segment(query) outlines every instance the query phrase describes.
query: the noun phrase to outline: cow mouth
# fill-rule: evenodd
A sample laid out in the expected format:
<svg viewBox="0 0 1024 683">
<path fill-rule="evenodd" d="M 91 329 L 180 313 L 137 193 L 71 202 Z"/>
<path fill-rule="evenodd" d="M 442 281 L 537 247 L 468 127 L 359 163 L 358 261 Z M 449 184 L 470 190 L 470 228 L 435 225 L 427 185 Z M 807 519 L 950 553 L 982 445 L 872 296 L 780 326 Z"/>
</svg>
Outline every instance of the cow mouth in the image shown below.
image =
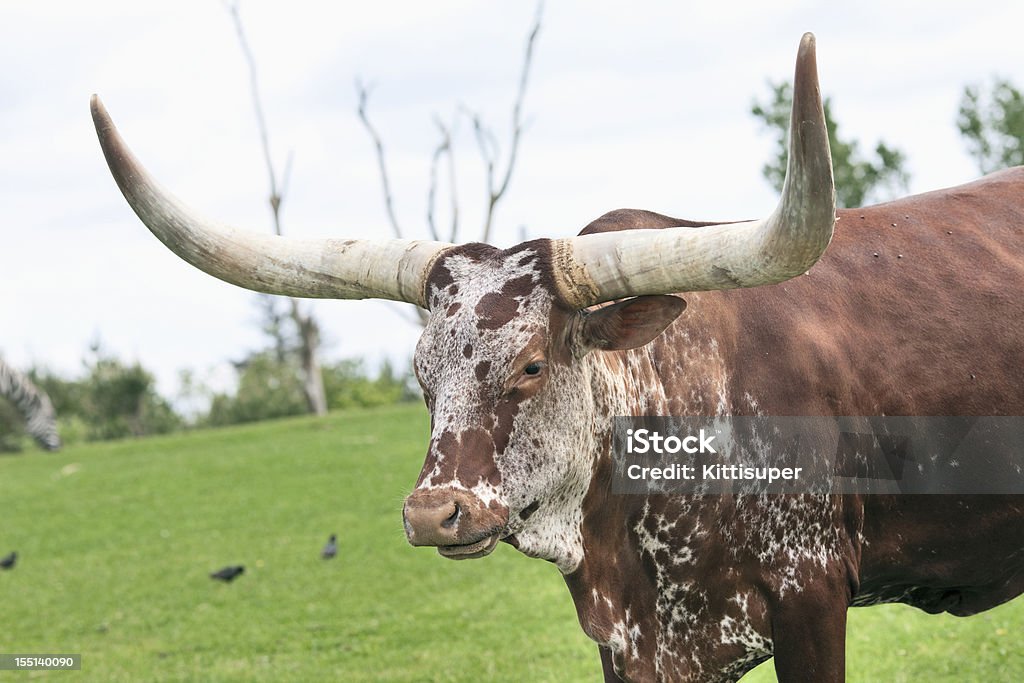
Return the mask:
<svg viewBox="0 0 1024 683">
<path fill-rule="evenodd" d="M 438 546 L 437 549 L 439 554 L 444 557 L 455 560 L 475 559 L 484 557 L 490 554 L 496 547 L 500 537 L 500 533 L 495 533 L 468 544 Z"/>
</svg>

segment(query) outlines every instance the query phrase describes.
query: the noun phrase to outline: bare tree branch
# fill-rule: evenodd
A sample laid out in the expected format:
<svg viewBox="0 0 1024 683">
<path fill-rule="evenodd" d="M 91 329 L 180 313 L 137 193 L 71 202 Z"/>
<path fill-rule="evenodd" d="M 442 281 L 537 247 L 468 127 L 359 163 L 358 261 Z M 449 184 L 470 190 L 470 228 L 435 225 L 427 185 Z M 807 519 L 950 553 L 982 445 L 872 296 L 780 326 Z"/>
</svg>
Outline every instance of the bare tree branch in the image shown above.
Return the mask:
<svg viewBox="0 0 1024 683">
<path fill-rule="evenodd" d="M 455 167 L 455 158 L 453 150 L 450 144 L 451 131 L 446 130 L 446 134 L 449 139 L 448 153 L 449 169 L 449 188 L 451 219 L 451 227 L 449 239 L 449 243 L 455 243 L 457 239 L 459 228 L 459 207 L 457 195 L 457 187 Z"/>
<path fill-rule="evenodd" d="M 541 26 L 543 7 L 542 1 L 538 6 L 533 27 L 527 39 L 518 92 L 513 108 L 511 140 L 507 165 L 500 186 L 496 188 L 493 183 L 494 157 L 487 161 L 489 202 L 482 233 L 482 242 L 489 242 L 493 224 L 493 220 L 496 206 L 508 188 L 515 165 L 521 135 L 523 131 L 522 116 L 522 107 L 528 82 L 529 73 L 532 62 L 535 43 Z M 479 119 L 475 117 L 474 124 L 479 132 Z"/>
<path fill-rule="evenodd" d="M 432 155 L 430 170 L 426 217 L 428 231 L 432 239 L 441 241 L 437 217 L 440 167 L 446 157 L 448 165 L 448 186 L 451 209 L 451 225 L 448 242 L 457 243 L 460 226 L 460 216 L 457 192 L 454 146 L 454 131 L 460 113 L 470 119 L 485 168 L 487 196 L 486 212 L 479 240 L 486 243 L 490 241 L 497 206 L 507 191 L 515 168 L 520 141 L 525 128 L 522 113 L 536 41 L 542 24 L 543 5 L 539 2 L 534 21 L 527 38 L 518 88 L 512 111 L 512 125 L 507 162 L 497 182 L 497 165 L 500 149 L 497 138 L 484 123 L 480 115 L 461 106 L 457 111 L 451 126 L 447 126 L 436 116 L 435 121 L 440 133 L 440 140 Z M 394 236 L 401 238 L 403 234 L 395 214 L 393 197 L 381 137 L 368 118 L 367 105 L 371 89 L 357 79 L 358 115 L 374 144 L 380 173 L 386 211 Z M 428 314 L 417 309 L 420 322 L 425 323 Z"/>
<path fill-rule="evenodd" d="M 290 181 L 292 166 L 293 168 L 294 150 L 289 150 L 286 160 L 279 193 L 281 197 L 287 196 L 287 192 Z"/>
<path fill-rule="evenodd" d="M 283 198 L 279 190 L 270 150 L 269 137 L 262 106 L 258 82 L 258 74 L 255 59 L 248 44 L 240 14 L 238 2 L 230 2 L 225 5 L 232 18 L 238 39 L 249 70 L 250 87 L 257 124 L 259 134 L 270 183 L 270 194 L 269 201 L 271 206 L 275 232 L 278 236 L 282 234 L 279 209 Z M 290 159 L 288 166 L 290 168 Z"/>
<path fill-rule="evenodd" d="M 487 232 L 486 228 L 490 221 L 494 203 L 494 169 L 499 150 L 497 140 L 492 131 L 486 127 L 478 113 L 462 106 L 462 110 L 472 122 L 478 149 L 485 166 L 485 177 L 489 203 L 484 232 Z"/>
<path fill-rule="evenodd" d="M 393 232 L 397 238 L 402 238 L 402 232 L 394 211 L 393 200 L 387 171 L 383 144 L 378 133 L 369 120 L 366 109 L 371 88 L 357 79 L 356 88 L 359 99 L 358 112 L 360 119 L 370 135 L 374 143 L 380 172 L 386 210 Z"/>
<path fill-rule="evenodd" d="M 439 241 L 439 237 L 435 219 L 435 203 L 437 188 L 437 171 L 441 157 L 451 149 L 451 140 L 442 124 L 435 119 L 435 121 L 442 131 L 442 140 L 436 148 L 432 156 L 430 171 L 430 179 L 427 202 L 427 223 L 429 232 L 433 240 Z"/>
<path fill-rule="evenodd" d="M 355 84 L 359 102 L 357 110 L 360 119 L 371 138 L 375 148 L 387 216 L 393 232 L 396 238 L 402 238 L 403 234 L 394 210 L 394 203 L 387 168 L 383 143 L 379 134 L 370 121 L 367 112 L 367 104 L 372 87 L 365 84 L 358 78 Z M 408 321 L 425 327 L 428 316 L 427 312 L 413 305 L 415 316 L 411 318 L 405 314 L 400 314 Z M 433 239 L 439 240 L 432 216 L 432 209 L 428 209 L 428 225 Z M 393 305 L 394 310 L 399 310 L 404 307 Z"/>
<path fill-rule="evenodd" d="M 441 137 L 441 141 L 433 153 L 430 175 L 430 185 L 428 193 L 427 222 L 432 238 L 441 242 L 435 219 L 435 207 L 436 201 L 438 168 L 442 157 L 447 157 L 449 174 L 448 178 L 451 218 L 451 224 L 449 242 L 455 242 L 458 233 L 459 215 L 455 168 L 455 161 L 452 142 L 452 131 L 454 127 L 450 128 L 443 123 L 439 118 L 435 116 L 435 123 L 439 130 Z"/>
<path fill-rule="evenodd" d="M 224 3 L 232 18 L 241 49 L 248 65 L 251 93 L 263 152 L 269 178 L 270 190 L 269 202 L 272 214 L 274 229 L 277 235 L 282 235 L 280 209 L 291 173 L 293 154 L 289 152 L 282 181 L 279 186 L 273 163 L 270 148 L 268 130 L 264 116 L 258 84 L 258 72 L 255 59 L 249 47 L 239 10 L 238 2 Z M 327 406 L 321 371 L 317 354 L 320 342 L 319 326 L 312 314 L 303 312 L 297 299 L 289 296 L 290 314 L 299 335 L 300 345 L 300 361 L 303 374 L 303 386 L 310 412 L 319 415 L 327 414 Z"/>
</svg>

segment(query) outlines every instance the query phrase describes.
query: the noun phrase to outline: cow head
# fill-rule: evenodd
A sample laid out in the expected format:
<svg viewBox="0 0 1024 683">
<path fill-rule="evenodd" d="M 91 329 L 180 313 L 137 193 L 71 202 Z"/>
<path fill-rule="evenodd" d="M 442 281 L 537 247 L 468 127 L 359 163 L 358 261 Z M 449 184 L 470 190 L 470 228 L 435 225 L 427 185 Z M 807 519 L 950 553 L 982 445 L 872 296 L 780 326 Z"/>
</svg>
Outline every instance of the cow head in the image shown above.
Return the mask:
<svg viewBox="0 0 1024 683">
<path fill-rule="evenodd" d="M 567 564 L 565 536 L 573 533 L 573 514 L 589 480 L 596 418 L 587 366 L 579 361 L 592 349 L 632 348 L 652 340 L 684 309 L 683 300 L 668 296 L 642 297 L 587 313 L 562 301 L 552 272 L 550 243 L 543 239 L 502 251 L 482 244 L 451 249 L 433 268 L 426 283 L 430 315 L 416 350 L 415 369 L 432 417 L 432 433 L 425 463 L 414 491 L 406 500 L 404 514 L 406 532 L 413 545 L 434 545 L 447 557 L 462 559 L 487 555 L 503 537 L 526 552 Z"/>
<path fill-rule="evenodd" d="M 125 197 L 152 232 L 183 259 L 222 279 L 257 291 L 295 296 L 338 298 L 383 298 L 413 303 L 429 310 L 429 318 L 416 350 L 415 369 L 431 414 L 432 432 L 423 469 L 402 514 L 410 543 L 437 547 L 444 556 L 461 559 L 485 556 L 502 538 L 569 571 L 579 560 L 578 542 L 581 503 L 594 465 L 598 414 L 590 354 L 642 346 L 662 332 L 686 306 L 670 292 L 748 287 L 779 282 L 807 271 L 830 241 L 835 215 L 830 152 L 817 82 L 813 35 L 804 35 L 797 61 L 787 178 L 777 209 L 765 220 L 702 227 L 598 233 L 565 239 L 530 241 L 503 251 L 483 244 L 456 245 L 410 240 L 295 240 L 240 231 L 202 219 L 158 186 L 128 150 L 99 100 L 93 97 L 93 117 L 107 162 Z"/>
</svg>

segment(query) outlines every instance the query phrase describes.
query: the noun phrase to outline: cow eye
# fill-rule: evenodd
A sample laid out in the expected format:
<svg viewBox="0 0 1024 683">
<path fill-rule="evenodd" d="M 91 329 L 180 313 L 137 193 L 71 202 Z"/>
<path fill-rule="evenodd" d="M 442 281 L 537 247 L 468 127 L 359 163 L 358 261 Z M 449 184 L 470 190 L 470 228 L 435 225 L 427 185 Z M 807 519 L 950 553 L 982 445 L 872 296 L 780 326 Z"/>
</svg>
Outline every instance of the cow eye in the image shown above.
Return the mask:
<svg viewBox="0 0 1024 683">
<path fill-rule="evenodd" d="M 526 375 L 533 376 L 537 375 L 541 372 L 543 365 L 539 362 L 534 362 L 527 365 L 524 369 L 524 374 Z"/>
</svg>

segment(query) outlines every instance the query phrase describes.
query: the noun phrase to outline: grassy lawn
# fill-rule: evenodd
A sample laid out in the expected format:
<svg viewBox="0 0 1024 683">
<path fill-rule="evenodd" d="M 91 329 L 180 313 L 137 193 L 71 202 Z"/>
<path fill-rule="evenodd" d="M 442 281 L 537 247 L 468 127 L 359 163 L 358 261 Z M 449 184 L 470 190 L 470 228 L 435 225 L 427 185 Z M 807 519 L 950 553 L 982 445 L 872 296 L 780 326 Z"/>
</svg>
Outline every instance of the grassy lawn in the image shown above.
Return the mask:
<svg viewBox="0 0 1024 683">
<path fill-rule="evenodd" d="M 83 671 L 46 675 L 93 681 L 221 680 L 314 681 L 591 681 L 601 679 L 596 647 L 580 632 L 568 593 L 553 566 L 523 557 L 504 545 L 484 561 L 450 562 L 430 550 L 409 548 L 401 531 L 400 504 L 418 474 L 427 440 L 427 417 L 420 406 L 405 406 L 134 441 L 79 446 L 60 453 L 0 457 L 0 555 L 18 549 L 21 561 L 13 571 L 0 572 L 0 652 L 83 653 Z M 1024 600 L 967 620 L 935 617 L 897 606 L 852 611 L 848 669 L 854 681 L 1024 681 Z M 212 582 L 206 574 L 227 564 L 245 564 L 247 573 L 230 586 Z M 319 559 L 319 549 L 331 532 L 339 533 L 340 555 L 329 563 Z M 769 663 L 744 680 L 775 680 Z M 0 672 L 0 680 L 36 676 Z"/>
</svg>

